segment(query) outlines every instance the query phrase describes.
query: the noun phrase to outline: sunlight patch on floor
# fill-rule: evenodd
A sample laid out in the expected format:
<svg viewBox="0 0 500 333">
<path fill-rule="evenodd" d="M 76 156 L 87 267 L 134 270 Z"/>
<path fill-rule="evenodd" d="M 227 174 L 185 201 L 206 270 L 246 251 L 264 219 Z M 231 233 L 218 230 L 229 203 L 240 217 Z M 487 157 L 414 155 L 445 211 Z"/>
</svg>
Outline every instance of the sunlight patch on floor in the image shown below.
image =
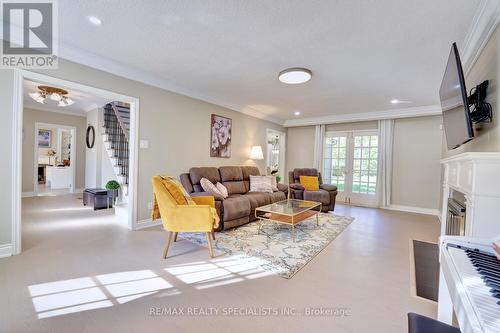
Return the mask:
<svg viewBox="0 0 500 333">
<path fill-rule="evenodd" d="M 72 313 L 101 308 L 122 304 L 163 291 L 173 288 L 170 283 L 150 270 L 141 270 L 139 271 L 130 271 L 99 275 L 95 277 L 87 277 L 53 282 L 34 285 L 29 286 L 28 289 L 32 297 L 33 305 L 40 319 Z"/>
</svg>

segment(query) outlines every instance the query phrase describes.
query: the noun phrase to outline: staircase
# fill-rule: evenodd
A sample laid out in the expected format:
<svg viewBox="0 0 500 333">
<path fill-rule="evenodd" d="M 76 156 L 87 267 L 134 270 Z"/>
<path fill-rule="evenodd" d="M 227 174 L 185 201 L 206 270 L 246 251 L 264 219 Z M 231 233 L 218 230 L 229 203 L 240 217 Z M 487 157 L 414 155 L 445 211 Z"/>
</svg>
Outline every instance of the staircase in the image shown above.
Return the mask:
<svg viewBox="0 0 500 333">
<path fill-rule="evenodd" d="M 104 122 L 103 127 L 103 137 L 104 143 L 112 164 L 119 183 L 121 184 L 123 194 L 127 197 L 129 176 L 129 148 L 130 126 L 130 108 L 128 104 L 117 102 L 112 102 L 104 106 L 104 111 L 103 118 Z"/>
</svg>

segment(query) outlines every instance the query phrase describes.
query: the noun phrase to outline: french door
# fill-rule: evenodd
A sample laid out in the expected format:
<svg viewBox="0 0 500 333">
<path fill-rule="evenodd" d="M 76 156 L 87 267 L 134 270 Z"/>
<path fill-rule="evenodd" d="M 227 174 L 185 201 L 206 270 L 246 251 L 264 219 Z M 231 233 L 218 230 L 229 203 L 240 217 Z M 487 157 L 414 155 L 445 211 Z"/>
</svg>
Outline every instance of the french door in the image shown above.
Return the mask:
<svg viewBox="0 0 500 333">
<path fill-rule="evenodd" d="M 338 190 L 337 201 L 343 203 L 366 206 L 376 206 L 377 202 L 378 143 L 378 136 L 376 130 L 362 130 L 358 131 L 336 132 L 327 132 L 325 138 L 323 156 L 323 181 L 337 186 Z"/>
</svg>

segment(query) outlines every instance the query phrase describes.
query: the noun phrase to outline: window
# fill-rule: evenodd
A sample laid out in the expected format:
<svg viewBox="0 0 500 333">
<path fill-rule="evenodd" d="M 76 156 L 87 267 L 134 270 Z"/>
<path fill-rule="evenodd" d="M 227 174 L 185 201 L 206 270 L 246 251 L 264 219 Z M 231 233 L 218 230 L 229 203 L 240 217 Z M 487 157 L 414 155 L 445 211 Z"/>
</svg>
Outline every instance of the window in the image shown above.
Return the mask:
<svg viewBox="0 0 500 333">
<path fill-rule="evenodd" d="M 370 135 L 354 135 L 354 146 L 353 167 L 352 193 L 375 194 L 376 192 L 377 173 L 378 143 L 378 136 Z"/>
</svg>

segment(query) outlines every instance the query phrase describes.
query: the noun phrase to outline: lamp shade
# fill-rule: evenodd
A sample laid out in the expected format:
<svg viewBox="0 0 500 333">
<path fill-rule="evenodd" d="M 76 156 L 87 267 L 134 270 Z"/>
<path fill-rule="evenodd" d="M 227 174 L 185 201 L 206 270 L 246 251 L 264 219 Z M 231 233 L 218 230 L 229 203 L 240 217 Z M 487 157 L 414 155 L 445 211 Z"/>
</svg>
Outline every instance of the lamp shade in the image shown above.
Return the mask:
<svg viewBox="0 0 500 333">
<path fill-rule="evenodd" d="M 260 160 L 264 159 L 262 148 L 261 146 L 252 146 L 250 155 L 250 159 L 256 160 Z"/>
</svg>

